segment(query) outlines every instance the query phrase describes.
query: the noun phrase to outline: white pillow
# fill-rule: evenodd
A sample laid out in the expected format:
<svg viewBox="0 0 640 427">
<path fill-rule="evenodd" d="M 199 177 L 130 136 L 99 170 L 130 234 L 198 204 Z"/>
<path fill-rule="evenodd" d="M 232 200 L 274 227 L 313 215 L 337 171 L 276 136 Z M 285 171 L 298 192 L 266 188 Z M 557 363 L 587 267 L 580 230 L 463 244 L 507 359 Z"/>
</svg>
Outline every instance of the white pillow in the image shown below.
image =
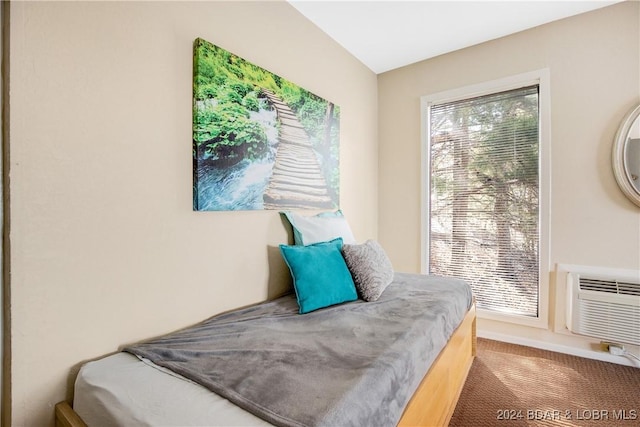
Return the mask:
<svg viewBox="0 0 640 427">
<path fill-rule="evenodd" d="M 292 226 L 294 235 L 294 243 L 297 245 L 308 245 L 316 243 L 329 241 L 341 237 L 345 244 L 352 244 L 356 243 L 355 238 L 347 221 L 340 210 L 332 213 L 322 213 L 312 216 L 306 216 L 291 212 L 282 212 L 286 217 Z"/>
</svg>

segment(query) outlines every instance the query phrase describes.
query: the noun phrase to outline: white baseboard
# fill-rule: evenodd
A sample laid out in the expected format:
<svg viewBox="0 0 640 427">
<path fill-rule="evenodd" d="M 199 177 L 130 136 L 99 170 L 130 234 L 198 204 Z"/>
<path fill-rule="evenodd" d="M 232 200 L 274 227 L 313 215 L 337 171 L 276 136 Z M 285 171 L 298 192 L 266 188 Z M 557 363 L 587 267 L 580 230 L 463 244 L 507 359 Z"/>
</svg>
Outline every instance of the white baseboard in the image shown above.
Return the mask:
<svg viewBox="0 0 640 427">
<path fill-rule="evenodd" d="M 566 346 L 553 343 L 514 336 L 506 334 L 502 334 L 489 331 L 485 331 L 477 330 L 477 337 L 483 338 L 520 345 L 551 351 L 567 354 L 580 357 L 640 368 L 640 362 L 628 356 L 616 356 L 605 352 L 589 350 Z"/>
</svg>

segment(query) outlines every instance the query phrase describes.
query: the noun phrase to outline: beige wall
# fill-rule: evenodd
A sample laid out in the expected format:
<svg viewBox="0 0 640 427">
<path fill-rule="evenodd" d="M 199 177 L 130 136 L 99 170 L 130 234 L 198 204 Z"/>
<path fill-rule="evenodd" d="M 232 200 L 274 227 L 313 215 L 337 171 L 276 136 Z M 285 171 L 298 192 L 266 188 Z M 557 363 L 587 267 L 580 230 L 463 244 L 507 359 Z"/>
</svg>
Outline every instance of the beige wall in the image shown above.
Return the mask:
<svg viewBox="0 0 640 427">
<path fill-rule="evenodd" d="M 408 271 L 420 271 L 421 153 L 421 136 L 420 97 L 426 95 L 541 69 L 548 68 L 550 73 L 551 121 L 551 171 L 550 242 L 551 300 L 553 305 L 555 294 L 555 271 L 557 263 L 640 270 L 640 212 L 617 187 L 612 171 L 610 154 L 615 133 L 624 116 L 640 99 L 640 2 L 626 2 L 570 18 L 382 74 L 378 77 L 380 158 L 379 193 L 379 239 L 388 252 L 396 268 Z M 589 347 L 589 340 L 555 334 L 549 330 L 515 327 L 498 322 L 480 321 L 479 330 L 585 349 Z"/>
<path fill-rule="evenodd" d="M 420 133 L 419 96 L 546 67 L 550 68 L 552 105 L 551 270 L 557 262 L 640 269 L 640 212 L 617 190 L 610 166 L 610 149 L 614 133 L 625 112 L 640 99 L 640 4 L 633 2 L 612 6 L 380 75 L 377 77 L 284 2 L 112 2 L 54 3 L 13 2 L 11 8 L 11 119 L 10 123 L 12 399 L 13 425 L 28 426 L 52 423 L 53 403 L 70 396 L 72 378 L 80 362 L 117 350 L 120 345 L 184 326 L 215 313 L 276 295 L 289 285 L 288 274 L 275 247 L 290 238 L 277 212 L 191 212 L 191 75 L 193 39 L 200 36 L 341 105 L 341 204 L 359 240 L 378 237 L 399 271 L 420 270 Z M 561 341 L 554 333 L 485 322 L 480 327 L 550 341 Z M 584 340 L 572 340 L 572 346 L 586 345 Z"/>
<path fill-rule="evenodd" d="M 375 75 L 285 2 L 14 2 L 11 6 L 10 172 L 11 216 L 11 313 L 13 426 L 42 426 L 53 421 L 53 404 L 71 396 L 70 382 L 80 362 L 117 350 L 123 344 L 180 328 L 219 312 L 274 296 L 289 287 L 290 279 L 276 247 L 291 238 L 277 211 L 192 212 L 191 170 L 192 42 L 199 36 L 337 103 L 341 108 L 341 204 L 358 240 L 377 237 L 377 84 Z"/>
</svg>

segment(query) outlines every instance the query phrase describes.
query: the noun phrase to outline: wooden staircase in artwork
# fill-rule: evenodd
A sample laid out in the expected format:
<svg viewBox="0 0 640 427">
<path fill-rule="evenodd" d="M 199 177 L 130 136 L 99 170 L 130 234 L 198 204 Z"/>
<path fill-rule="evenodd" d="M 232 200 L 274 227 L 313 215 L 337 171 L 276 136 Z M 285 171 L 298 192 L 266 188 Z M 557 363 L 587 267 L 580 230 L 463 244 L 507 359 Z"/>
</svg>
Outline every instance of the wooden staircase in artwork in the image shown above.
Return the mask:
<svg viewBox="0 0 640 427">
<path fill-rule="evenodd" d="M 276 210 L 281 209 L 331 209 L 335 205 L 330 196 L 327 184 L 308 135 L 292 110 L 279 98 L 271 91 L 263 89 L 263 92 L 271 104 L 275 108 L 280 125 L 278 145 L 271 177 L 263 195 L 264 209 Z"/>
</svg>

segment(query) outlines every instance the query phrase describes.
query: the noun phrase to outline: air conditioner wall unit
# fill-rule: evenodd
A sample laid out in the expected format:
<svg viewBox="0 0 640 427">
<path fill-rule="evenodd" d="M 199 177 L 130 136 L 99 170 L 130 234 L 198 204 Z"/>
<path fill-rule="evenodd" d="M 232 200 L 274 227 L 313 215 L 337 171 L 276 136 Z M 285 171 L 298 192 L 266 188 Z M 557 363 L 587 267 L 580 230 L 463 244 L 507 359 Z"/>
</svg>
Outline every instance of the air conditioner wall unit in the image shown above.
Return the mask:
<svg viewBox="0 0 640 427">
<path fill-rule="evenodd" d="M 614 277 L 599 276 L 589 274 L 588 276 L 577 273 L 568 273 L 567 280 L 567 328 L 574 333 L 593 337 L 608 341 L 640 345 L 640 278 L 619 280 Z"/>
</svg>

